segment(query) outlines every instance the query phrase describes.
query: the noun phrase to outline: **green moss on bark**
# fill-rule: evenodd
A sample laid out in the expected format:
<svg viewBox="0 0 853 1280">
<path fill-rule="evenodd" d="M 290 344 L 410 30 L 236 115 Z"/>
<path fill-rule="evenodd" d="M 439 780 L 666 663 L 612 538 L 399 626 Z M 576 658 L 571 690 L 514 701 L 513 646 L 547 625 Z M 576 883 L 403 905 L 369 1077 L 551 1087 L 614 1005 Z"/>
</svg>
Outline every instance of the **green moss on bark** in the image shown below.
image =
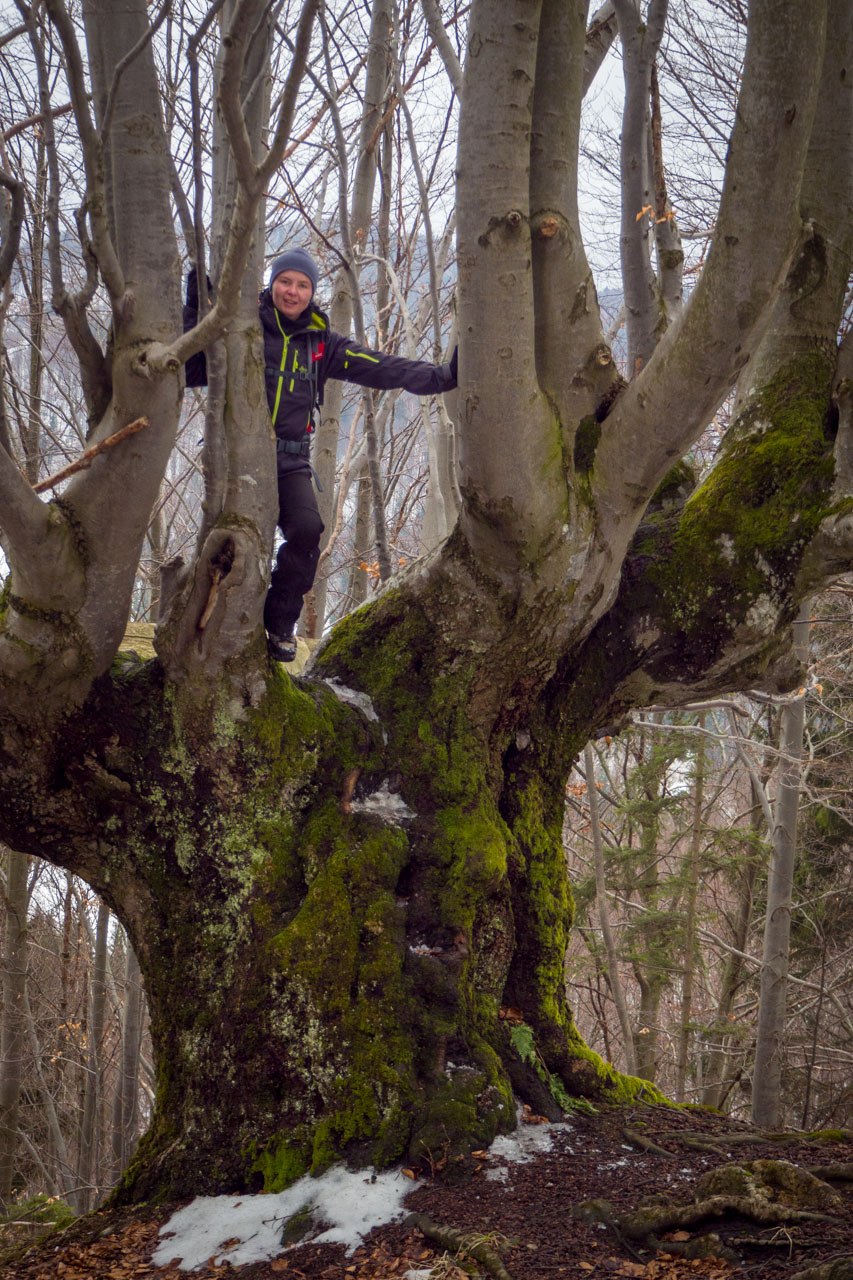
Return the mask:
<svg viewBox="0 0 853 1280">
<path fill-rule="evenodd" d="M 651 568 L 652 584 L 661 592 L 673 619 L 684 632 L 697 638 L 710 625 L 717 626 L 720 616 L 731 626 L 772 627 L 775 611 L 782 607 L 800 564 L 801 553 L 832 506 L 833 454 L 828 428 L 831 366 L 825 353 L 816 350 L 783 367 L 761 393 L 756 393 L 738 426 L 736 437 L 683 510 L 666 557 L 658 556 Z"/>
</svg>

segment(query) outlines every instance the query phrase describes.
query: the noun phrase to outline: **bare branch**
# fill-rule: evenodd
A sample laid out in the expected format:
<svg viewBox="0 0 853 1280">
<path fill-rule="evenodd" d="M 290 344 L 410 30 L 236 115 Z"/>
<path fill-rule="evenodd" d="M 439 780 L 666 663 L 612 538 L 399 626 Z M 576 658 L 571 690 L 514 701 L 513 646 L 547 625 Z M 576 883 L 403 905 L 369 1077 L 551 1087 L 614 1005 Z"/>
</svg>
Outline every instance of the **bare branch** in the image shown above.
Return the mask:
<svg viewBox="0 0 853 1280">
<path fill-rule="evenodd" d="M 27 24 L 22 24 L 12 28 L 0 35 L 0 49 L 19 36 L 26 33 L 28 29 Z"/>
<path fill-rule="evenodd" d="M 279 116 L 269 153 L 259 169 L 259 180 L 265 186 L 281 163 L 292 126 L 298 89 L 305 72 L 308 57 L 312 27 L 318 11 L 320 0 L 306 0 L 299 21 L 291 64 L 281 101 Z"/>
<path fill-rule="evenodd" d="M 69 102 L 59 107 L 52 108 L 47 112 L 39 112 L 17 122 L 3 133 L 2 140 L 5 142 L 30 128 L 43 122 L 48 118 L 52 119 L 65 114 L 73 110 L 73 104 Z M 26 27 L 20 29 L 25 32 Z"/>
<path fill-rule="evenodd" d="M 103 149 L 100 137 L 90 114 L 84 67 L 73 24 L 63 0 L 45 0 L 46 8 L 59 35 L 65 57 L 68 82 L 80 139 L 87 182 L 86 205 L 92 228 L 93 247 L 103 279 L 113 303 L 117 303 L 125 294 L 124 278 L 108 228 Z M 30 28 L 30 40 L 37 58 L 39 41 L 34 19 Z M 31 13 L 21 0 L 15 0 L 22 12 Z"/>
<path fill-rule="evenodd" d="M 202 163 L 202 132 L 200 99 L 198 79 L 198 48 L 212 23 L 224 4 L 226 0 L 214 0 L 204 19 L 188 42 L 186 54 L 190 69 L 191 126 L 193 185 L 193 235 L 187 242 L 196 267 L 199 304 L 199 313 L 204 314 L 208 304 L 207 273 L 205 265 L 204 212 L 205 198 L 205 186 Z M 173 186 L 179 185 L 176 169 L 173 178 Z"/>
<path fill-rule="evenodd" d="M 259 8 L 259 0 L 238 0 L 234 15 L 222 41 L 224 52 L 218 98 L 220 108 L 233 155 L 239 182 L 248 194 L 256 196 L 258 188 L 258 168 L 255 161 L 241 101 L 241 87 L 249 33 Z"/>
<path fill-rule="evenodd" d="M 23 184 L 4 170 L 0 170 L 0 184 L 10 192 L 10 207 L 8 217 L 2 218 L 3 243 L 0 249 L 0 289 L 4 288 L 11 275 L 12 270 L 18 251 L 24 215 L 24 193 Z"/>
</svg>

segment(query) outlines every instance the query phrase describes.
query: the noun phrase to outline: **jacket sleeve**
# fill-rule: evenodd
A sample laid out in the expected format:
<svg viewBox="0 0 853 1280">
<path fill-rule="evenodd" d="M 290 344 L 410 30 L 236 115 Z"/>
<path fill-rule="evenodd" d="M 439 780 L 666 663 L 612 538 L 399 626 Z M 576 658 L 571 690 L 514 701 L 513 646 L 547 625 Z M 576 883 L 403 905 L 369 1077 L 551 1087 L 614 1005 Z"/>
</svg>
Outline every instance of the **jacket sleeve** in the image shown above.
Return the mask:
<svg viewBox="0 0 853 1280">
<path fill-rule="evenodd" d="M 340 334 L 332 332 L 328 339 L 325 376 L 380 390 L 401 388 L 416 395 L 425 396 L 443 393 L 455 389 L 457 382 L 449 364 L 436 365 L 428 362 L 411 360 L 371 350 Z"/>
<path fill-rule="evenodd" d="M 195 326 L 198 320 L 198 291 L 195 267 L 190 269 L 187 282 L 186 299 L 182 315 L 182 327 L 184 334 Z M 189 358 L 185 365 L 185 382 L 187 387 L 202 387 L 207 386 L 206 358 L 203 349 Z"/>
</svg>

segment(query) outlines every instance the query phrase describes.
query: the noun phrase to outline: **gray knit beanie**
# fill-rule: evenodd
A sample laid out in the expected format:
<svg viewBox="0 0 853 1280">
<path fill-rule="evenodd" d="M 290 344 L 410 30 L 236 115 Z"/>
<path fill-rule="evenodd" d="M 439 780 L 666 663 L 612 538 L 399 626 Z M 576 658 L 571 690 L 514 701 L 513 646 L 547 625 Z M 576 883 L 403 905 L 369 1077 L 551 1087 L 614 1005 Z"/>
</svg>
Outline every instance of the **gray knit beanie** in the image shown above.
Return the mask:
<svg viewBox="0 0 853 1280">
<path fill-rule="evenodd" d="M 297 271 L 308 277 L 311 281 L 313 290 L 316 290 L 318 279 L 318 267 L 308 252 L 301 248 L 295 248 L 287 251 L 272 262 L 268 286 L 271 290 L 274 281 L 278 275 L 288 270 Z"/>
</svg>

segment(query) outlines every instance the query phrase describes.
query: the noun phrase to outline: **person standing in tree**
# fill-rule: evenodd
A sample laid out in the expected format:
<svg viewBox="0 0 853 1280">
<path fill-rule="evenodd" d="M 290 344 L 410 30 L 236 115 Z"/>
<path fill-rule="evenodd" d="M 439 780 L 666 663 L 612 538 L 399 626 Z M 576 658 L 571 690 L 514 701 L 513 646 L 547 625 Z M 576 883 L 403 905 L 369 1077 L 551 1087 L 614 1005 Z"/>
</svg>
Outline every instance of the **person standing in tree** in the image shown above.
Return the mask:
<svg viewBox="0 0 853 1280">
<path fill-rule="evenodd" d="M 403 389 L 420 396 L 452 391 L 457 385 L 457 352 L 448 364 L 438 365 L 375 352 L 330 329 L 328 315 L 313 305 L 319 268 L 307 251 L 296 247 L 277 257 L 272 264 L 268 286 L 259 297 L 259 316 L 263 333 L 266 389 L 276 442 L 279 513 L 277 522 L 284 539 L 277 555 L 263 612 L 269 655 L 277 661 L 292 662 L 296 654 L 295 629 L 305 595 L 313 584 L 324 526 L 317 506 L 309 458 L 315 411 L 322 403 L 326 379 L 335 378 L 376 390 Z M 184 316 L 184 331 L 196 323 L 198 300 L 194 270 L 190 272 Z M 187 386 L 207 385 L 203 355 L 187 363 Z"/>
</svg>

